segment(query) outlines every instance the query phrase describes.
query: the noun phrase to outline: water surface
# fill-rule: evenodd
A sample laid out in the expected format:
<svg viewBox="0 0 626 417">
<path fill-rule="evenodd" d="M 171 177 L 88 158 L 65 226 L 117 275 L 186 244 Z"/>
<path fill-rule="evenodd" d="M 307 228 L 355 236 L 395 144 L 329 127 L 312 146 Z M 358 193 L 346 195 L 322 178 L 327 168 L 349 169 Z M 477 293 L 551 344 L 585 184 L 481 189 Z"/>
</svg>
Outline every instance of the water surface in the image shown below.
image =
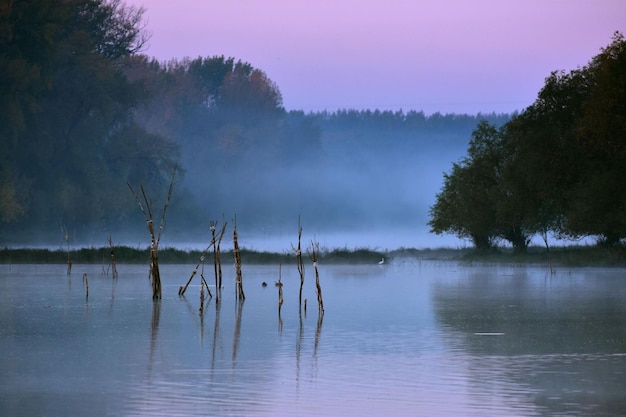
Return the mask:
<svg viewBox="0 0 626 417">
<path fill-rule="evenodd" d="M 298 297 L 299 279 L 295 266 L 282 266 L 284 304 L 278 316 L 278 266 L 243 265 L 245 303 L 235 301 L 233 267 L 224 267 L 224 287 L 220 303 L 211 298 L 200 315 L 200 276 L 196 276 L 183 298 L 176 294 L 192 273 L 193 265 L 162 265 L 163 300 L 152 302 L 147 265 L 118 265 L 119 278 L 114 279 L 98 265 L 75 265 L 69 277 L 64 265 L 0 265 L 0 415 L 48 416 L 92 415 L 133 416 L 156 415 L 384 415 L 549 416 L 626 415 L 626 269 L 579 268 L 558 270 L 553 274 L 543 267 L 468 266 L 450 262 L 399 261 L 385 265 L 319 265 L 325 312 L 318 314 L 313 266 L 307 265 L 304 293 L 308 311 L 299 313 Z M 210 284 L 214 282 L 212 266 L 203 272 Z M 82 278 L 87 273 L 89 297 Z"/>
</svg>

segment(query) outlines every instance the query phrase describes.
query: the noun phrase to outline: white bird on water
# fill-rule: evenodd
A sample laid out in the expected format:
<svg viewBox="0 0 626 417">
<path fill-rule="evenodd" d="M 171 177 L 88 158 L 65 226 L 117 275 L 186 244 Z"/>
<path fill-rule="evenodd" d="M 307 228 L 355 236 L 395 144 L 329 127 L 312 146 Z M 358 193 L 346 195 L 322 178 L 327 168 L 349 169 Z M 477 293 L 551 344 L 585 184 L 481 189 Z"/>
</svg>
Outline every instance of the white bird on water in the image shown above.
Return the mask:
<svg viewBox="0 0 626 417">
<path fill-rule="evenodd" d="M 385 263 L 385 259 L 384 258 L 380 258 L 382 259 L 378 262 L 378 265 L 383 265 Z"/>
</svg>

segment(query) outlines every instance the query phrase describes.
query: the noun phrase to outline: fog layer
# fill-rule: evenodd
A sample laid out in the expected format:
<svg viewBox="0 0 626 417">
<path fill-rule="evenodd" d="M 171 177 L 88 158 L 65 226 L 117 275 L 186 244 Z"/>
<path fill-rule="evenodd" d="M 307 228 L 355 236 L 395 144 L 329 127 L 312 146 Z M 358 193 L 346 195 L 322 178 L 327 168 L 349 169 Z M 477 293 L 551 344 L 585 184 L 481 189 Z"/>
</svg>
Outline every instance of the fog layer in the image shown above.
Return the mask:
<svg viewBox="0 0 626 417">
<path fill-rule="evenodd" d="M 292 152 L 288 154 L 265 148 L 260 152 L 237 154 L 225 164 L 215 160 L 215 152 L 196 146 L 185 147 L 182 152 L 186 173 L 178 186 L 190 191 L 202 209 L 202 214 L 193 225 L 188 224 L 190 218 L 178 218 L 174 201 L 168 223 L 167 239 L 177 246 L 208 240 L 208 220 L 225 220 L 231 224 L 235 215 L 242 244 L 256 249 L 287 250 L 296 238 L 299 219 L 307 240 L 314 240 L 327 247 L 368 247 L 384 249 L 403 247 L 419 248 L 464 245 L 455 238 L 435 236 L 427 231 L 428 211 L 441 187 L 444 172 L 465 154 L 468 140 L 476 120 L 485 117 L 497 123 L 507 117 L 485 116 L 434 116 L 430 125 L 410 128 L 401 115 L 391 127 L 381 115 L 370 115 L 370 124 L 347 120 L 346 115 L 310 115 L 318 129 L 320 139 L 313 144 L 301 142 L 298 137 L 290 137 Z M 432 125 L 439 117 L 441 123 L 434 129 Z M 299 143 L 307 151 L 299 153 Z"/>
</svg>

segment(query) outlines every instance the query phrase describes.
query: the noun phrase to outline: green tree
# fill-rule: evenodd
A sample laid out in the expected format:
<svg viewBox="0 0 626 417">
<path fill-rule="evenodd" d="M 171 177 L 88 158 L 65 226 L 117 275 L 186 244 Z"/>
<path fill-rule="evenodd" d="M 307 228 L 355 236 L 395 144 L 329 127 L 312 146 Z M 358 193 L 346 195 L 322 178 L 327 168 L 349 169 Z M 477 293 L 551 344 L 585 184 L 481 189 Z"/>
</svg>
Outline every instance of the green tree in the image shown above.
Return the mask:
<svg viewBox="0 0 626 417">
<path fill-rule="evenodd" d="M 611 44 L 601 50 L 583 70 L 588 80 L 585 91 L 586 97 L 575 125 L 577 144 L 585 156 L 583 163 L 584 174 L 573 189 L 572 200 L 568 213 L 568 228 L 571 233 L 577 235 L 598 235 L 602 243 L 613 246 L 626 236 L 626 181 L 624 181 L 624 171 L 626 167 L 626 41 L 621 33 L 616 33 Z"/>
<path fill-rule="evenodd" d="M 125 178 L 120 178 L 120 174 L 135 175 L 151 179 L 152 183 L 166 179 L 173 163 L 140 164 L 131 156 L 140 154 L 144 158 L 175 159 L 178 152 L 134 125 L 132 109 L 144 98 L 142 83 L 131 80 L 124 72 L 133 54 L 141 50 L 147 38 L 142 23 L 143 9 L 126 6 L 120 0 L 72 0 L 53 2 L 29 1 L 4 3 L 0 9 L 0 31 L 11 36 L 0 38 L 0 86 L 9 85 L 7 95 L 1 94 L 0 107 L 9 111 L 2 114 L 7 123 L 0 128 L 2 144 L 5 151 L 0 158 L 0 174 L 4 184 L 2 193 L 9 198 L 0 210 L 5 226 L 0 225 L 0 232 L 56 229 L 61 224 L 75 231 L 108 228 L 121 217 L 118 189 L 124 189 Z M 156 156 L 154 150 L 160 143 L 162 153 Z M 25 72 L 20 81 L 17 69 L 23 68 Z M 120 158 L 118 148 L 129 150 Z"/>
<path fill-rule="evenodd" d="M 463 158 L 459 164 L 454 163 L 450 174 L 444 174 L 444 184 L 441 192 L 437 194 L 435 203 L 430 209 L 430 218 L 429 224 L 432 232 L 437 234 L 450 233 L 462 238 L 470 238 L 475 246 L 482 251 L 492 247 L 499 235 L 496 219 L 497 209 L 494 203 L 498 193 L 498 179 L 500 167 L 500 142 L 498 130 L 488 122 L 482 121 L 473 132 L 469 145 L 467 157 Z"/>
<path fill-rule="evenodd" d="M 580 155 L 574 143 L 572 123 L 576 114 L 573 110 L 580 99 L 567 88 L 556 86 L 564 77 L 554 72 L 546 81 L 546 86 L 539 94 L 539 98 L 521 114 L 515 117 L 505 125 L 503 136 L 506 160 L 503 172 L 503 184 L 507 192 L 507 197 L 501 200 L 500 205 L 510 218 L 517 218 L 517 222 L 528 236 L 539 232 L 548 248 L 548 234 L 553 233 L 560 236 L 566 234 L 565 214 L 569 201 L 572 188 L 580 176 Z M 562 106 L 554 99 L 556 94 L 561 96 L 561 103 L 568 102 L 568 106 Z"/>
<path fill-rule="evenodd" d="M 463 239 L 470 239 L 476 248 L 480 250 L 487 250 L 493 247 L 496 237 L 496 233 L 493 226 L 493 220 L 495 213 L 493 207 L 487 199 L 486 192 L 476 177 L 472 175 L 470 169 L 467 165 L 454 163 L 450 173 L 444 173 L 444 184 L 441 191 L 436 197 L 436 203 L 429 209 L 430 219 L 428 223 L 431 228 L 431 232 L 438 234 L 449 233 Z"/>
<path fill-rule="evenodd" d="M 71 15 L 71 11 L 67 3 L 57 4 L 43 0 L 18 1 L 0 0 L 0 144 L 3 149 L 0 155 L 0 201 L 0 223 L 17 222 L 26 214 L 32 182 L 20 172 L 15 160 L 17 149 L 22 145 L 21 136 L 27 127 L 27 119 L 40 110 L 39 98 L 47 91 L 51 81 L 53 60 L 57 53 L 57 43 Z"/>
<path fill-rule="evenodd" d="M 51 79 L 53 62 L 58 50 L 58 43 L 62 36 L 65 27 L 71 19 L 71 7 L 68 2 L 51 2 L 44 0 L 30 0 L 26 1 L 0 0 L 0 132 L 4 140 L 3 146 L 15 145 L 16 135 L 24 128 L 27 115 L 37 111 L 39 97 L 48 89 Z"/>
<path fill-rule="evenodd" d="M 469 237 L 478 249 L 488 249 L 498 238 L 510 242 L 516 252 L 525 252 L 534 231 L 526 221 L 527 192 L 521 187 L 514 170 L 510 168 L 511 159 L 507 145 L 508 130 L 504 127 L 499 129 L 485 121 L 481 121 L 472 133 L 468 149 L 468 156 L 463 159 L 460 164 L 453 164 L 452 173 L 444 175 L 444 188 L 436 197 L 436 202 L 430 211 L 431 219 L 429 223 L 432 233 L 452 233 L 462 238 Z"/>
<path fill-rule="evenodd" d="M 616 34 L 613 43 L 606 48 L 586 66 L 569 72 L 554 72 L 547 78 L 534 103 L 508 124 L 512 177 L 524 187 L 527 198 L 534 201 L 524 215 L 528 224 L 545 235 L 548 229 L 557 235 L 576 238 L 590 235 L 599 236 L 602 243 L 615 244 L 626 235 L 624 217 L 624 197 L 625 188 L 622 171 L 626 164 L 625 152 L 626 86 L 626 50 L 622 34 Z"/>
</svg>

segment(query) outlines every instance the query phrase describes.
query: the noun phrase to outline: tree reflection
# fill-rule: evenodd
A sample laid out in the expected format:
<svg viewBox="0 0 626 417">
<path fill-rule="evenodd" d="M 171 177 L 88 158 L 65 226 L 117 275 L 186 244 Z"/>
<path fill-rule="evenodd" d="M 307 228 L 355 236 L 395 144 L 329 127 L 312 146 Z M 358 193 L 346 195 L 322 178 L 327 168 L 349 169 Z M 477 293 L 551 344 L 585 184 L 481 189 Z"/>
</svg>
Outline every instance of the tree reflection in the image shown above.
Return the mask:
<svg viewBox="0 0 626 417">
<path fill-rule="evenodd" d="M 152 304 L 151 332 L 150 337 L 150 349 L 148 366 L 148 370 L 149 374 L 151 374 L 156 347 L 158 335 L 161 304 L 161 300 L 155 300 Z"/>
<path fill-rule="evenodd" d="M 239 347 L 241 328 L 241 322 L 244 300 L 245 299 L 237 299 L 236 307 L 235 324 L 234 334 L 233 341 L 232 359 L 232 363 L 233 369 L 236 365 L 237 361 L 237 355 Z"/>
<path fill-rule="evenodd" d="M 220 327 L 219 323 L 220 321 L 221 299 L 216 298 L 215 303 L 215 312 L 216 312 L 215 316 L 213 338 L 212 342 L 211 363 L 211 369 L 213 370 L 215 369 L 216 359 L 217 343 L 219 336 L 220 331 Z"/>
<path fill-rule="evenodd" d="M 617 369 L 622 369 L 625 364 L 626 340 L 623 330 L 626 325 L 626 308 L 621 297 L 617 296 L 606 278 L 582 271 L 577 275 L 562 275 L 522 268 L 513 270 L 512 274 L 504 275 L 494 269 L 476 269 L 467 279 L 450 282 L 440 281 L 433 286 L 433 301 L 436 318 L 441 324 L 445 340 L 468 356 L 468 370 L 477 395 L 484 394 L 485 389 L 502 389 L 503 384 L 515 384 L 515 392 L 526 392 L 536 407 L 548 409 L 550 413 L 574 412 L 584 406 L 595 412 L 613 413 L 626 405 L 620 393 L 626 392 L 626 382 Z"/>
</svg>

